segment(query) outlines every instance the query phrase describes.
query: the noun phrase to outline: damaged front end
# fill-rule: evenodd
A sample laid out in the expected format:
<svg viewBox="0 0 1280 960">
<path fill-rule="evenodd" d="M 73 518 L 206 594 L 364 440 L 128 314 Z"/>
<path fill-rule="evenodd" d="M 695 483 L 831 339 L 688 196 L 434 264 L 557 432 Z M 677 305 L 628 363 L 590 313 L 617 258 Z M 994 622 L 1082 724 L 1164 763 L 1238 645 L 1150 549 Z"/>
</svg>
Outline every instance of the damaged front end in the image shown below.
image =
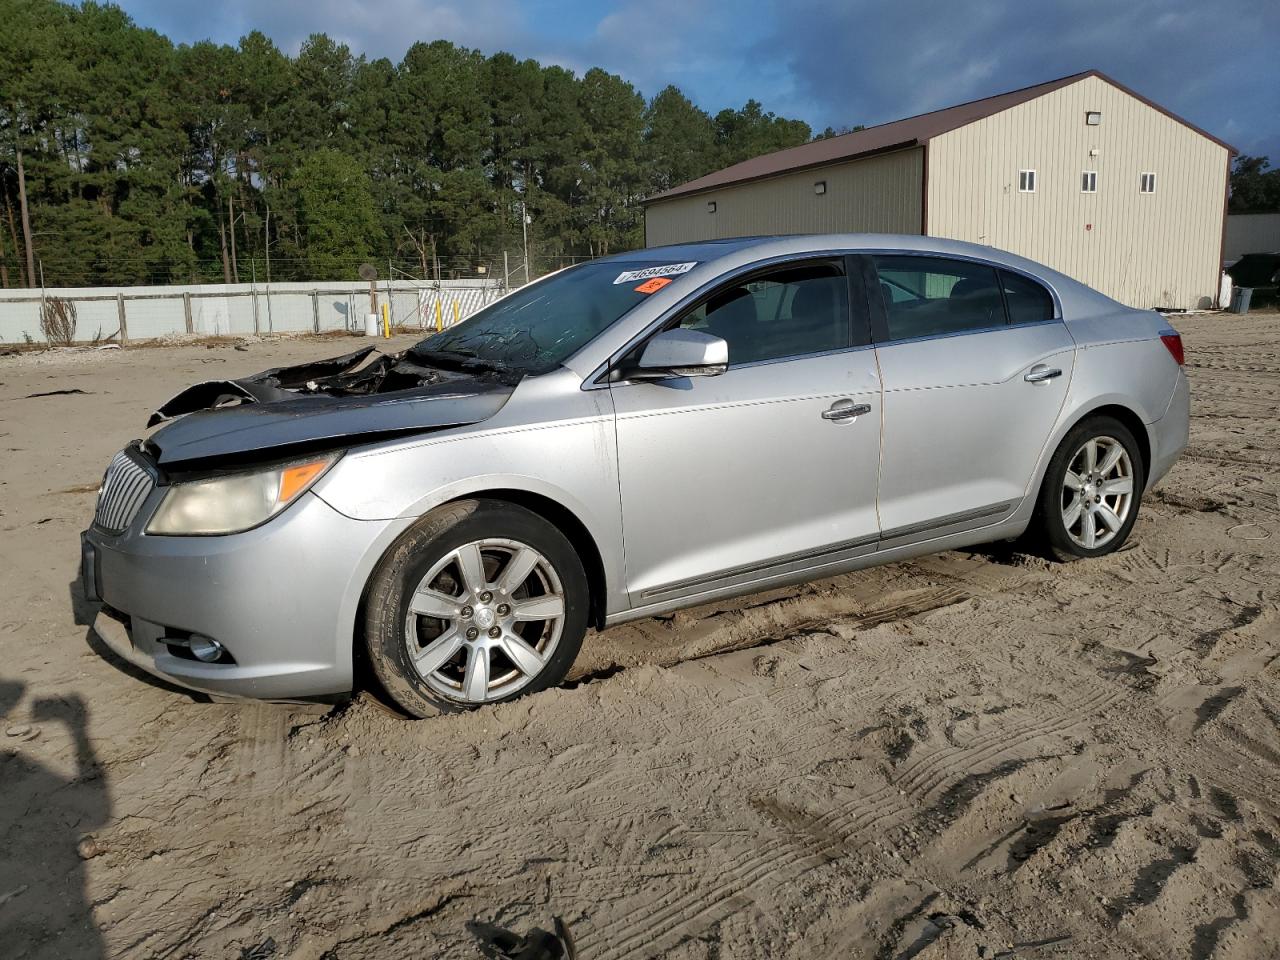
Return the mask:
<svg viewBox="0 0 1280 960">
<path fill-rule="evenodd" d="M 397 354 L 381 354 L 372 346 L 339 357 L 269 370 L 238 379 L 207 381 L 192 385 L 166 402 L 149 418 L 148 427 L 166 424 L 144 443 L 147 450 L 161 466 L 194 467 L 206 462 L 253 461 L 266 453 L 286 455 L 473 424 L 488 419 L 501 409 L 521 377 L 507 370 L 458 357 L 434 357 L 416 349 Z"/>
</svg>

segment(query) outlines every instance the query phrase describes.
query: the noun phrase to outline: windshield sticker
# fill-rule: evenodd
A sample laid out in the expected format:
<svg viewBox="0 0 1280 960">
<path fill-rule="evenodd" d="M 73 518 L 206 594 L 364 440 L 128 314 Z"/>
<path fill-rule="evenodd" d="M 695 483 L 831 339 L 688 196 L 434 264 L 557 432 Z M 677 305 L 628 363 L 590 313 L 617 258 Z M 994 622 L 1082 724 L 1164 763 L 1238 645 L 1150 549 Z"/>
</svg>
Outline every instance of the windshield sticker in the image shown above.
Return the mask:
<svg viewBox="0 0 1280 960">
<path fill-rule="evenodd" d="M 639 292 L 645 294 L 651 294 L 661 289 L 672 282 L 671 278 L 663 277 L 656 277 L 645 282 L 634 288 L 635 292 Z"/>
<path fill-rule="evenodd" d="M 630 282 L 646 280 L 651 278 L 676 276 L 686 273 L 696 266 L 698 262 L 687 262 L 683 263 L 662 265 L 622 273 L 613 281 L 614 285 Z"/>
</svg>

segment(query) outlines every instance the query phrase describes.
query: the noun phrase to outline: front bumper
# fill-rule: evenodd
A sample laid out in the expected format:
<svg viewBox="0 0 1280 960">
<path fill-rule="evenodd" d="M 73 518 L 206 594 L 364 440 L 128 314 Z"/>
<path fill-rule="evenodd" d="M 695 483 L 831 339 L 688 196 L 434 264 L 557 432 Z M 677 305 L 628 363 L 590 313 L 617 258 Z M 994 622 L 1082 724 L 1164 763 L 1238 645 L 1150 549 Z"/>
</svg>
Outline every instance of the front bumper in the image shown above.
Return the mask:
<svg viewBox="0 0 1280 960">
<path fill-rule="evenodd" d="M 356 617 L 364 585 L 379 557 L 410 521 L 359 521 L 343 516 L 311 492 L 262 527 L 234 535 L 206 537 L 149 536 L 141 532 L 163 492 L 157 490 L 125 532 L 113 536 L 93 527 L 83 535 L 82 575 L 86 596 L 103 602 L 120 616 L 104 610 L 95 623 L 95 631 L 112 650 L 128 662 L 156 676 L 188 688 L 212 694 L 283 700 L 328 697 L 352 690 L 352 651 Z M 214 638 L 228 650 L 235 662 L 207 663 L 182 656 L 180 647 L 163 642 L 193 634 Z"/>
</svg>

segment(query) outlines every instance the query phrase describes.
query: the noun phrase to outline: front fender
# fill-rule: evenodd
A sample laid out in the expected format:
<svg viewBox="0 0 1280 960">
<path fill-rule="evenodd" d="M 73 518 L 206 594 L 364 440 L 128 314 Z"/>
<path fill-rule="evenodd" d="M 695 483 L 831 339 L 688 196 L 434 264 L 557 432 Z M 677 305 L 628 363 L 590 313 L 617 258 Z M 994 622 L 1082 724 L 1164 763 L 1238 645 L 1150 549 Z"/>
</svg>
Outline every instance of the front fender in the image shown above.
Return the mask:
<svg viewBox="0 0 1280 960">
<path fill-rule="evenodd" d="M 595 541 L 603 563 L 606 582 L 606 608 L 611 613 L 626 606 L 622 529 L 612 415 L 551 424 L 432 435 L 412 442 L 351 451 L 312 490 L 340 513 L 363 521 L 417 518 L 450 501 L 500 490 L 514 490 L 550 499 L 573 514 Z M 538 476 L 527 471 L 530 465 L 538 468 Z"/>
</svg>

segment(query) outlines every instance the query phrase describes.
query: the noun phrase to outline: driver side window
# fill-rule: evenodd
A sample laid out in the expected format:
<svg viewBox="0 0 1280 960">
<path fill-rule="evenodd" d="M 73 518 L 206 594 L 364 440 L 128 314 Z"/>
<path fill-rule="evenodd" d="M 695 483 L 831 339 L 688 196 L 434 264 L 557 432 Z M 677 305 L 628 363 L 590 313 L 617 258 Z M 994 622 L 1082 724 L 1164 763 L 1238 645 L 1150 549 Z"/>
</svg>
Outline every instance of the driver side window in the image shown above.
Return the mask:
<svg viewBox="0 0 1280 960">
<path fill-rule="evenodd" d="M 786 358 L 852 347 L 847 285 L 842 265 L 829 261 L 782 268 L 721 289 L 682 318 L 679 326 L 718 336 L 728 342 L 730 366 Z"/>
</svg>

